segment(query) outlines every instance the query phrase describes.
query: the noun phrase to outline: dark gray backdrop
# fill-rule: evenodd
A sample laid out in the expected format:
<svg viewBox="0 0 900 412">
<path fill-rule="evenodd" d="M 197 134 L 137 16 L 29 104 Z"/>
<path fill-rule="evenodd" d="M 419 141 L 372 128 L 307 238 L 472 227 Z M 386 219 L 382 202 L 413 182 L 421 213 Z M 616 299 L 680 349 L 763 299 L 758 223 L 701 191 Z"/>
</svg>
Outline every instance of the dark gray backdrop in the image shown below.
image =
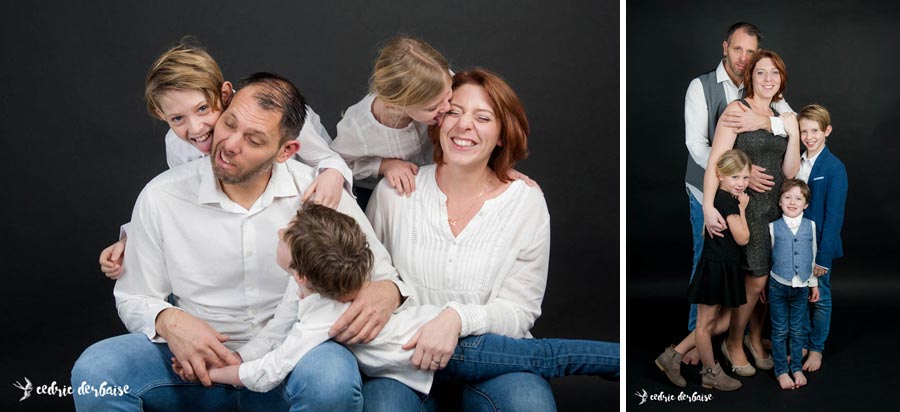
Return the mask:
<svg viewBox="0 0 900 412">
<path fill-rule="evenodd" d="M 834 130 L 827 144 L 831 151 L 845 163 L 850 181 L 843 233 L 845 257 L 835 261 L 832 282 L 834 301 L 833 323 L 823 370 L 810 375 L 810 386 L 794 392 L 778 390 L 771 376 L 743 380 L 746 387 L 731 394 L 713 391 L 714 400 L 707 409 L 758 410 L 761 405 L 787 411 L 819 408 L 846 409 L 859 405 L 857 397 L 834 395 L 838 392 L 863 393 L 862 404 L 875 402 L 889 385 L 873 376 L 864 377 L 863 366 L 878 362 L 878 347 L 891 346 L 900 336 L 892 325 L 899 312 L 895 303 L 900 284 L 893 261 L 897 254 L 895 238 L 900 222 L 895 211 L 900 192 L 896 179 L 900 146 L 896 124 L 900 108 L 897 83 L 900 61 L 893 51 L 899 43 L 900 7 L 896 3 L 869 1 L 724 2 L 707 0 L 683 3 L 656 1 L 629 2 L 626 25 L 627 90 L 626 95 L 627 188 L 626 283 L 629 354 L 625 405 L 636 408 L 639 401 L 634 391 L 679 393 L 653 365 L 653 358 L 669 343 L 677 343 L 686 332 L 687 310 L 686 296 L 692 253 L 688 204 L 683 180 L 687 150 L 684 144 L 684 96 L 691 78 L 717 68 L 727 27 L 738 20 L 757 24 L 765 36 L 761 47 L 776 51 L 785 60 L 788 78 L 785 96 L 795 111 L 812 102 L 821 103 L 831 111 Z M 650 410 L 696 410 L 697 404 L 651 402 L 640 407 Z M 684 376 L 690 380 L 686 393 L 698 389 L 696 368 Z M 860 356 L 872 353 L 872 363 L 864 363 Z"/>
<path fill-rule="evenodd" d="M 151 61 L 182 35 L 193 34 L 208 47 L 230 81 L 256 70 L 278 72 L 296 83 L 333 135 L 341 111 L 363 97 L 378 45 L 401 31 L 424 39 L 445 55 L 455 70 L 481 65 L 503 75 L 523 99 L 532 127 L 529 158 L 517 167 L 541 183 L 552 215 L 552 246 L 549 282 L 542 315 L 534 330 L 535 336 L 619 340 L 618 201 L 618 4 L 585 1 L 554 3 L 537 1 L 463 2 L 428 2 L 405 0 L 377 2 L 234 2 L 109 2 L 105 5 L 14 2 L 5 6 L 2 15 L 3 64 L 0 68 L 0 132 L 4 145 L 0 160 L 6 177 L 2 202 L 5 284 L 3 342 L 2 403 L 23 410 L 71 408 L 71 399 L 38 395 L 17 404 L 21 392 L 10 385 L 26 376 L 36 385 L 68 384 L 70 367 L 83 349 L 96 340 L 126 332 L 116 314 L 112 294 L 113 283 L 101 275 L 97 262 L 98 251 L 116 239 L 119 225 L 129 220 L 134 200 L 145 183 L 165 169 L 163 138 L 165 125 L 147 115 L 142 98 L 144 78 Z M 618 384 L 583 378 L 553 381 L 562 411 L 603 402 L 617 409 Z"/>
</svg>

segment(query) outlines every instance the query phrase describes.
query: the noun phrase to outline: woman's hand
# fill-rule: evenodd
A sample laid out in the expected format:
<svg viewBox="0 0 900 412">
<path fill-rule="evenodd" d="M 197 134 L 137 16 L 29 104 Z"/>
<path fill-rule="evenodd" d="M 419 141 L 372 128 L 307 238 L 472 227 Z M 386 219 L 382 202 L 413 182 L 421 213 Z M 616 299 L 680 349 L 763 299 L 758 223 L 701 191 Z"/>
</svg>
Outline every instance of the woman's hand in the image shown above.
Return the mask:
<svg viewBox="0 0 900 412">
<path fill-rule="evenodd" d="M 305 202 L 310 199 L 314 202 L 333 209 L 337 207 L 341 199 L 344 180 L 343 176 L 335 169 L 328 168 L 321 172 L 312 183 L 303 195 L 302 201 Z"/>
<path fill-rule="evenodd" d="M 416 190 L 415 183 L 415 176 L 418 171 L 418 166 L 410 162 L 398 159 L 390 159 L 386 158 L 382 159 L 379 172 L 387 179 L 390 184 L 399 194 L 409 196 Z"/>
<path fill-rule="evenodd" d="M 102 251 L 99 259 L 100 269 L 107 277 L 113 280 L 117 279 L 122 275 L 124 252 L 126 244 L 126 239 L 124 238 L 109 246 Z"/>
<path fill-rule="evenodd" d="M 703 207 L 704 217 L 704 226 L 711 239 L 714 236 L 725 237 L 722 233 L 727 227 L 727 223 L 721 215 L 718 210 L 713 207 Z"/>
<path fill-rule="evenodd" d="M 421 327 L 411 339 L 403 346 L 403 350 L 415 349 L 411 359 L 412 364 L 416 369 L 436 371 L 446 367 L 451 358 L 456 347 L 461 329 L 461 320 L 457 312 L 451 308 L 446 308 L 436 317 Z"/>
</svg>

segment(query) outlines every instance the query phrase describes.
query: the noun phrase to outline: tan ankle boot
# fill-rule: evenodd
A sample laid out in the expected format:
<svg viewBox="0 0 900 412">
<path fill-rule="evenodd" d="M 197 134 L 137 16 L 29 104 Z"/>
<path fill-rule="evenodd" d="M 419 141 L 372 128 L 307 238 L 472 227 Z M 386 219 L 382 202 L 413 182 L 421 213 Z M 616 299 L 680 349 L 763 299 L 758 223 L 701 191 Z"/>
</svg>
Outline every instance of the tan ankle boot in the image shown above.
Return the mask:
<svg viewBox="0 0 900 412">
<path fill-rule="evenodd" d="M 741 388 L 742 386 L 741 382 L 727 375 L 722 369 L 719 363 L 717 362 L 714 367 L 706 367 L 701 373 L 703 387 L 715 389 L 723 391 L 732 391 Z"/>
<path fill-rule="evenodd" d="M 679 387 L 686 387 L 686 380 L 681 376 L 680 367 L 683 355 L 675 351 L 673 346 L 670 345 L 665 351 L 656 358 L 655 363 L 659 369 L 663 371 L 672 383 Z"/>
</svg>

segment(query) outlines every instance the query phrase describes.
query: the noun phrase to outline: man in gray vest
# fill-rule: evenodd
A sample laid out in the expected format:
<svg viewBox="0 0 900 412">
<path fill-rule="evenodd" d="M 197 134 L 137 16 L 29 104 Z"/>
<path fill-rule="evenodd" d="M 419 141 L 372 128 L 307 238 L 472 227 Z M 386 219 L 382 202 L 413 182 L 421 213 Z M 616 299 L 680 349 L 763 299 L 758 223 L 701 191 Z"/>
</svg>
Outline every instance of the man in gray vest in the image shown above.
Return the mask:
<svg viewBox="0 0 900 412">
<path fill-rule="evenodd" d="M 702 207 L 703 179 L 717 122 L 728 104 L 744 95 L 743 75 L 753 55 L 758 49 L 763 36 L 754 24 L 739 22 L 730 26 L 722 44 L 723 58 L 716 69 L 692 80 L 688 88 L 685 99 L 685 143 L 689 152 L 685 177 L 686 192 L 689 199 L 694 251 L 691 279 L 695 270 L 702 250 L 704 233 L 704 217 Z M 742 105 L 743 112 L 724 114 L 722 126 L 734 128 L 737 133 L 762 129 L 770 130 L 777 135 L 786 136 L 783 124 L 779 118 L 760 116 Z M 750 188 L 759 192 L 772 190 L 774 183 L 773 176 L 767 174 L 765 169 L 754 165 L 751 171 Z M 721 236 L 725 221 L 720 217 L 718 222 L 710 222 L 711 234 Z M 779 113 L 794 112 L 783 99 L 773 105 Z M 699 357 L 694 349 L 684 357 L 684 363 L 697 364 Z M 691 305 L 688 328 L 693 331 L 696 321 L 696 305 Z M 751 319 L 751 330 L 756 325 L 761 325 L 763 319 Z"/>
</svg>

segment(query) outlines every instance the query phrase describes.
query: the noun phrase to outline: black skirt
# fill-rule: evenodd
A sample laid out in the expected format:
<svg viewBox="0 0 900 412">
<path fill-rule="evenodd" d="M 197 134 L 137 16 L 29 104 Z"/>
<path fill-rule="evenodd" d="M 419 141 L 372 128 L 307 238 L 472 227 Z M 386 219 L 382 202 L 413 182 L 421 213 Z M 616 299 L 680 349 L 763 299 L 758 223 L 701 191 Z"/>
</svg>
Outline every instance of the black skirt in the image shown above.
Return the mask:
<svg viewBox="0 0 900 412">
<path fill-rule="evenodd" d="M 738 307 L 746 303 L 746 298 L 744 272 L 739 262 L 731 262 L 705 259 L 701 258 L 698 264 L 688 292 L 689 303 L 695 304 L 720 305 L 733 308 Z"/>
</svg>

